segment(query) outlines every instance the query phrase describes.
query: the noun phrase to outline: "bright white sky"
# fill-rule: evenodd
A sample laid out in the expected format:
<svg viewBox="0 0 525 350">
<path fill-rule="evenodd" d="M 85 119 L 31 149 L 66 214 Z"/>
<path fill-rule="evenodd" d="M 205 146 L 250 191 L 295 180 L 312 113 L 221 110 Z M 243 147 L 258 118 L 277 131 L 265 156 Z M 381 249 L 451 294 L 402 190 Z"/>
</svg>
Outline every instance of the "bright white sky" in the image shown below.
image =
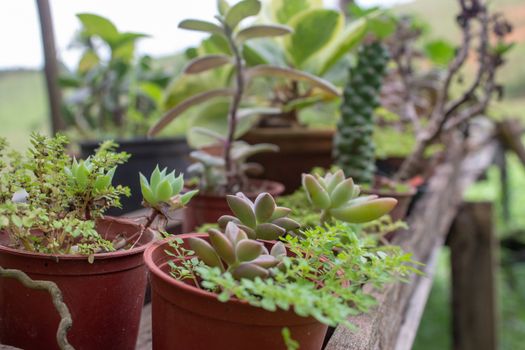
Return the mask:
<svg viewBox="0 0 525 350">
<path fill-rule="evenodd" d="M 104 16 L 113 21 L 119 30 L 147 33 L 152 37 L 140 41 L 139 52 L 158 56 L 167 55 L 196 43 L 203 35 L 177 29 L 177 25 L 182 19 L 189 18 L 211 19 L 214 15 L 216 0 L 76 0 L 50 0 L 54 25 L 56 42 L 60 58 L 70 66 L 74 65 L 77 59 L 77 53 L 67 48 L 79 26 L 75 13 L 88 12 Z M 0 69 L 17 67 L 34 68 L 42 66 L 43 62 L 39 24 L 35 0 L 0 0 Z M 408 1 L 406 0 L 360 0 L 360 4 L 366 6 L 381 4 L 386 5 Z M 336 4 L 337 0 L 325 0 L 325 3 L 332 6 Z"/>
</svg>

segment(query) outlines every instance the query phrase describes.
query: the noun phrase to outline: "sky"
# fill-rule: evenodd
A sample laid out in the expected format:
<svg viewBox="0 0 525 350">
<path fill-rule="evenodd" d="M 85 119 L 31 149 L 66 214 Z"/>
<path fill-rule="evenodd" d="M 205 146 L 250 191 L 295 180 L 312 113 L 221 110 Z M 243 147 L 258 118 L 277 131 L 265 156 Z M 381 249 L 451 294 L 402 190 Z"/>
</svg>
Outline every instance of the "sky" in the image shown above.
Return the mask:
<svg viewBox="0 0 525 350">
<path fill-rule="evenodd" d="M 148 34 L 152 37 L 140 41 L 138 48 L 139 53 L 147 53 L 153 56 L 162 56 L 167 55 L 194 44 L 204 35 L 177 29 L 177 25 L 182 19 L 189 18 L 211 19 L 215 13 L 216 0 L 54 0 L 50 0 L 55 33 L 55 37 L 59 58 L 72 68 L 78 58 L 78 52 L 67 48 L 80 25 L 74 14 L 85 12 L 97 14 L 111 19 L 119 30 L 139 32 Z M 43 64 L 43 58 L 38 17 L 35 0 L 0 0 L 0 69 L 13 68 L 40 68 Z M 357 2 L 364 6 L 371 6 L 379 4 L 390 5 L 408 0 L 362 0 Z M 328 6 L 335 6 L 338 0 L 324 0 Z"/>
</svg>

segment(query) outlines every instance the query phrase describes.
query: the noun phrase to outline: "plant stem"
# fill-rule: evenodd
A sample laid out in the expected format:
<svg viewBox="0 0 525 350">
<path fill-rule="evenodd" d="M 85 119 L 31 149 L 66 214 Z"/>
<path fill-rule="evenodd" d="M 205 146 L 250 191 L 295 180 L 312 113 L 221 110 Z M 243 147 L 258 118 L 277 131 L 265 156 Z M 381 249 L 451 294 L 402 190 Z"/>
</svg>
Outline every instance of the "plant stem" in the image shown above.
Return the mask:
<svg viewBox="0 0 525 350">
<path fill-rule="evenodd" d="M 237 179 L 237 173 L 232 163 L 231 154 L 232 146 L 235 139 L 235 135 L 237 124 L 237 113 L 244 91 L 245 86 L 243 74 L 244 70 L 244 64 L 239 49 L 234 41 L 232 31 L 225 25 L 226 34 L 230 47 L 233 53 L 235 62 L 236 84 L 234 95 L 230 107 L 228 119 L 228 132 L 227 139 L 224 146 L 224 154 L 226 177 L 227 181 L 226 188 L 227 193 L 231 191 Z"/>
<path fill-rule="evenodd" d="M 132 249 L 133 249 L 140 240 L 143 235 L 143 234 L 152 224 L 156 218 L 159 214 L 159 213 L 156 209 L 152 209 L 152 211 L 150 215 L 148 217 L 146 223 L 142 228 L 138 237 L 131 247 L 129 248 Z"/>
</svg>

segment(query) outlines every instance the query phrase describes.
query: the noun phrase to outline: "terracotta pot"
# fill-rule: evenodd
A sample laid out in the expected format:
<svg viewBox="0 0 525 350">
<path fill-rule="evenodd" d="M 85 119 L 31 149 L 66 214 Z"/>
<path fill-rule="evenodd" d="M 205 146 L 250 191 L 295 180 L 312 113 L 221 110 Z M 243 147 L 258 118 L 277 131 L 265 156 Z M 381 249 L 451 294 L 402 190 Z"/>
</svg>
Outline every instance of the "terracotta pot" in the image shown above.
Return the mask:
<svg viewBox="0 0 525 350">
<path fill-rule="evenodd" d="M 400 220 L 404 220 L 406 217 L 411 203 L 417 191 L 417 188 L 410 186 L 408 192 L 397 192 L 392 190 L 384 189 L 362 189 L 362 194 L 373 195 L 377 195 L 380 197 L 390 197 L 395 198 L 398 202 L 395 208 L 389 214 L 394 221 Z"/>
<path fill-rule="evenodd" d="M 35 280 L 48 280 L 56 283 L 62 292 L 64 300 L 72 315 L 73 325 L 68 334 L 68 340 L 76 349 L 97 350 L 103 349 L 122 350 L 134 349 L 138 331 L 147 279 L 147 270 L 143 261 L 143 252 L 154 239 L 154 233 L 147 229 L 140 240 L 140 245 L 133 249 L 95 255 L 94 263 L 90 264 L 86 256 L 74 255 L 55 255 L 32 253 L 5 247 L 9 241 L 6 233 L 0 233 L 0 267 L 22 270 Z M 59 316 L 47 292 L 28 289 L 13 279 L 0 278 L 0 344 L 7 344 L 27 350 L 57 349 L 56 334 L 59 322 Z M 97 230 L 105 237 L 112 239 L 120 234 L 130 237 L 139 232 L 140 226 L 129 220 L 106 217 L 97 223 Z"/>
<path fill-rule="evenodd" d="M 229 208 L 224 195 L 219 195 L 207 194 L 199 194 L 192 199 L 184 211 L 183 228 L 184 233 L 194 232 L 196 228 L 206 223 L 215 223 L 222 215 L 233 214 Z M 258 189 L 249 193 L 245 193 L 252 201 L 262 192 L 268 192 L 274 197 L 284 193 L 284 186 L 281 184 L 273 181 L 259 180 L 252 179 L 250 181 L 251 187 Z"/>
<path fill-rule="evenodd" d="M 176 280 L 168 274 L 169 269 L 168 262 L 174 258 L 164 253 L 169 247 L 167 240 L 150 246 L 145 253 L 145 261 L 151 273 L 152 297 L 152 330 L 153 350 L 181 349 L 204 350 L 269 350 L 286 349 L 281 335 L 282 327 L 288 327 L 294 339 L 300 342 L 302 350 L 320 350 L 328 327 L 312 318 L 300 317 L 292 311 L 281 311 L 271 312 L 251 306 L 245 302 L 234 299 L 224 303 L 217 300 L 217 295 L 197 288 L 189 284 Z M 205 237 L 205 235 L 184 234 L 177 237 L 184 239 L 191 236 Z"/>
<path fill-rule="evenodd" d="M 260 163 L 264 168 L 263 178 L 279 182 L 283 184 L 286 189 L 284 194 L 292 193 L 301 186 L 301 174 L 310 172 L 312 168 L 317 167 L 329 168 L 332 164 L 332 149 L 334 130 L 328 129 L 286 128 L 257 128 L 252 130 L 243 136 L 243 140 L 251 144 L 262 143 L 270 143 L 279 146 L 280 151 L 275 153 L 274 152 L 259 154 L 250 159 L 255 162 Z"/>
</svg>

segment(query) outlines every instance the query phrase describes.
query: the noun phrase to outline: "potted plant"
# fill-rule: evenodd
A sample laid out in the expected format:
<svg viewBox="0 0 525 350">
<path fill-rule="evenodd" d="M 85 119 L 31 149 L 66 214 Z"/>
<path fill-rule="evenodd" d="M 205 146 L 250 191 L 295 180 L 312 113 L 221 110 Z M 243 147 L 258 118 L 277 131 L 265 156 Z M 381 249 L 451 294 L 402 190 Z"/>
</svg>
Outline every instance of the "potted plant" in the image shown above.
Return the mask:
<svg viewBox="0 0 525 350">
<path fill-rule="evenodd" d="M 277 144 L 280 149 L 280 153 L 259 155 L 253 159 L 261 163 L 266 170 L 264 174 L 267 178 L 282 182 L 286 185 L 288 194 L 300 187 L 300 173 L 308 172 L 315 167 L 330 167 L 333 161 L 332 155 L 334 127 L 338 117 L 338 106 L 341 94 L 329 94 L 306 86 L 300 82 L 294 81 L 290 83 L 280 81 L 273 85 L 269 97 L 273 106 L 284 110 L 279 116 L 263 115 L 258 121 L 257 128 L 250 129 L 243 139 L 249 142 L 267 142 Z M 324 8 L 322 2 L 286 1 L 269 1 L 267 14 L 278 23 L 290 26 L 294 31 L 291 35 L 281 40 L 256 41 L 251 48 L 257 53 L 256 57 L 266 62 L 299 69 L 330 82 L 339 87 L 344 85 L 349 58 L 348 53 L 359 44 L 369 29 L 372 18 L 365 16 L 347 22 L 343 13 L 334 9 Z M 285 161 L 289 166 L 289 171 L 283 172 L 269 165 Z M 319 31 L 317 26 L 324 27 L 324 31 Z"/>
<path fill-rule="evenodd" d="M 64 110 L 67 124 L 73 137 L 80 141 L 80 155 L 83 160 L 93 154 L 103 140 L 112 139 L 117 140 L 119 150 L 131 154 L 129 161 L 121 166 L 115 174 L 115 181 L 131 188 L 131 196 L 122 199 L 123 210 L 112 208 L 109 213 L 114 214 L 133 211 L 141 207 L 140 189 L 135 177 L 138 172 L 151 173 L 157 164 L 182 171 L 187 167 L 189 149 L 184 136 L 149 139 L 145 136 L 149 128 L 159 115 L 164 90 L 169 82 L 169 74 L 156 67 L 149 56 L 136 57 L 135 52 L 136 42 L 148 36 L 141 33 L 119 31 L 111 21 L 95 14 L 82 13 L 77 16 L 83 26 L 72 46 L 81 50 L 81 56 L 75 71 L 64 73 L 60 80 L 65 95 Z"/>
<path fill-rule="evenodd" d="M 194 349 L 283 349 L 287 348 L 321 349 L 328 325 L 343 324 L 349 326 L 348 317 L 353 314 L 367 311 L 375 299 L 361 287 L 366 284 L 378 288 L 415 270 L 408 265 L 410 258 L 397 247 L 389 246 L 380 247 L 372 236 L 363 235 L 356 222 L 361 223 L 376 219 L 391 210 L 396 204 L 395 199 L 358 197 L 359 189 L 340 172 L 323 178 L 304 175 L 303 182 L 311 204 L 324 211 L 316 226 L 306 229 L 298 229 L 299 223 L 287 217 L 291 210 L 278 206 L 270 194 L 262 193 L 253 202 L 241 193 L 227 197 L 233 214 L 219 218 L 219 229 L 210 229 L 207 234 L 186 234 L 159 242 L 147 249 L 145 259 L 152 276 L 152 305 L 153 349 L 165 349 L 175 346 Z M 202 329 L 207 329 L 206 337 L 202 336 Z"/>
<path fill-rule="evenodd" d="M 142 256 L 145 249 L 154 239 L 153 222 L 166 207 L 180 207 L 192 194 L 176 196 L 183 185 L 182 177 L 176 178 L 171 174 L 154 174 L 150 187 L 152 194 L 147 193 L 152 213 L 144 225 L 128 219 L 104 216 L 104 211 L 113 206 L 120 206 L 120 195 L 129 195 L 129 189 L 111 184 L 118 165 L 125 162 L 127 155 L 123 153 L 114 153 L 111 143 L 107 141 L 90 159 L 77 161 L 66 154 L 67 139 L 63 136 L 49 138 L 35 134 L 30 138 L 32 146 L 25 156 L 13 152 L 8 162 L 5 158 L 5 146 L 2 142 L 0 161 L 0 264 L 3 268 L 20 270 L 33 279 L 54 282 L 62 292 L 64 301 L 70 311 L 73 325 L 68 335 L 69 342 L 76 348 L 97 349 L 129 349 L 135 346 L 147 280 L 147 273 Z M 27 289 L 15 280 L 0 279 L 1 306 L 0 311 L 0 343 L 27 349 L 58 349 L 55 337 L 60 318 L 46 292 Z"/>
<path fill-rule="evenodd" d="M 223 1 L 219 1 L 217 23 L 208 22 L 200 20 L 186 20 L 179 23 L 180 28 L 212 33 L 216 41 L 223 43 L 225 53 L 195 57 L 184 70 L 186 74 L 201 74 L 213 69 L 229 67 L 233 86 L 222 87 L 196 94 L 180 102 L 160 119 L 150 130 L 150 135 L 155 135 L 190 108 L 218 98 L 226 98 L 227 116 L 226 127 L 220 132 L 216 129 L 202 127 L 195 127 L 190 130 L 190 134 L 196 134 L 209 139 L 209 144 L 218 145 L 211 150 L 195 152 L 190 155 L 200 163 L 190 169 L 201 174 L 198 187 L 202 190 L 185 212 L 185 231 L 192 231 L 196 225 L 216 221 L 220 215 L 228 210 L 225 198 L 226 194 L 242 191 L 252 200 L 262 191 L 269 191 L 276 195 L 284 191 L 282 185 L 266 181 L 247 181 L 245 175 L 251 171 L 261 170 L 256 165 L 244 163 L 247 158 L 262 151 L 275 151 L 275 147 L 265 144 L 258 144 L 251 146 L 241 141 L 236 141 L 242 123 L 252 116 L 263 112 L 276 111 L 267 107 L 252 107 L 250 101 L 254 98 L 248 92 L 256 77 L 273 77 L 304 81 L 321 90 L 337 92 L 334 86 L 309 74 L 293 69 L 267 65 L 248 67 L 245 57 L 246 51 L 246 42 L 252 39 L 285 35 L 290 33 L 290 28 L 280 25 L 257 24 L 244 28 L 239 27 L 240 22 L 246 18 L 257 15 L 262 7 L 259 0 L 243 0 L 232 6 Z M 212 206 L 215 213 L 209 211 Z"/>
</svg>

